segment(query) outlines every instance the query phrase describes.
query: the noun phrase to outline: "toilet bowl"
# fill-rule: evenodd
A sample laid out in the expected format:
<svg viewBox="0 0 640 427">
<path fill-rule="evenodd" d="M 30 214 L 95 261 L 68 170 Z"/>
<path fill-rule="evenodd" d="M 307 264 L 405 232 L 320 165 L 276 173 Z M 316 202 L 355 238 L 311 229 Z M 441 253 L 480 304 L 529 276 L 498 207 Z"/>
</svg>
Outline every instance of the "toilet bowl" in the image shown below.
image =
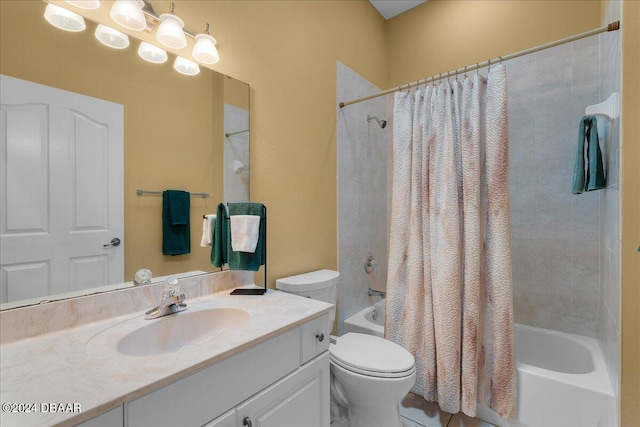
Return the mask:
<svg viewBox="0 0 640 427">
<path fill-rule="evenodd" d="M 409 392 L 415 381 L 415 360 L 409 352 L 400 346 L 383 338 L 357 333 L 348 333 L 340 337 L 335 337 L 335 342 L 330 345 L 331 393 L 332 406 L 345 407 L 346 409 L 337 413 L 346 413 L 349 427 L 402 427 L 399 411 L 399 402 Z M 339 279 L 339 273 L 331 270 L 320 270 L 313 272 L 276 280 L 276 288 L 285 292 L 334 304 L 333 319 L 337 300 L 337 286 Z"/>
</svg>

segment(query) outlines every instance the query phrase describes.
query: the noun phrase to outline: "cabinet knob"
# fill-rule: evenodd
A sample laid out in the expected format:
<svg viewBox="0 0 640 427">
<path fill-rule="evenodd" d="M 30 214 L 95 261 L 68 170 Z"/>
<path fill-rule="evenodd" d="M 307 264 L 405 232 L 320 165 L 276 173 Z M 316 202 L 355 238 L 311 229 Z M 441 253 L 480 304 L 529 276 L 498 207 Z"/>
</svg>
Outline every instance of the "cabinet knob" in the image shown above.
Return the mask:
<svg viewBox="0 0 640 427">
<path fill-rule="evenodd" d="M 250 418 L 248 416 L 243 419 L 243 426 L 252 427 L 252 423 Z"/>
<path fill-rule="evenodd" d="M 321 334 L 316 334 L 316 339 L 320 342 L 322 342 L 324 339 L 325 338 L 323 333 L 319 333 Z"/>
</svg>

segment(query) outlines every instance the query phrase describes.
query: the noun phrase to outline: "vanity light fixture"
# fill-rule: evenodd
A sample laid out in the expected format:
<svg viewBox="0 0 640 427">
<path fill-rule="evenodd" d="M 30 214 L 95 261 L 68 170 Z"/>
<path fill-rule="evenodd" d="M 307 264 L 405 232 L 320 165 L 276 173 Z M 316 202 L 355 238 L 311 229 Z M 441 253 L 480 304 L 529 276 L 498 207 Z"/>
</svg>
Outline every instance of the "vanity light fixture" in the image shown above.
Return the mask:
<svg viewBox="0 0 640 427">
<path fill-rule="evenodd" d="M 209 35 L 209 23 L 205 21 L 205 28 L 204 33 L 195 36 L 195 44 L 192 51 L 192 56 L 198 61 L 205 64 L 216 64 L 219 60 L 219 56 L 216 47 L 216 39 Z"/>
<path fill-rule="evenodd" d="M 82 31 L 87 27 L 82 16 L 56 5 L 48 2 L 44 16 L 47 21 L 54 26 L 65 31 L 76 32 Z"/>
<path fill-rule="evenodd" d="M 177 56 L 175 60 L 173 68 L 178 72 L 185 75 L 192 76 L 197 75 L 200 71 L 198 64 L 181 56 Z"/>
<path fill-rule="evenodd" d="M 143 59 L 149 62 L 158 64 L 166 62 L 168 60 L 168 56 L 166 51 L 160 48 L 143 41 L 140 45 L 138 49 L 138 55 Z"/>
<path fill-rule="evenodd" d="M 109 27 L 102 24 L 98 24 L 95 32 L 95 36 L 100 42 L 106 46 L 116 49 L 123 49 L 129 46 L 129 39 L 127 35 L 119 31 Z"/>
<path fill-rule="evenodd" d="M 100 6 L 100 1 L 98 0 L 64 0 L 68 3 L 79 8 L 90 10 L 94 10 L 99 8 Z"/>
<path fill-rule="evenodd" d="M 186 36 L 182 29 L 184 26 L 184 21 L 174 14 L 175 3 L 171 2 L 171 13 L 161 14 L 159 18 L 160 24 L 156 31 L 156 39 L 162 44 L 167 47 L 175 49 L 183 49 L 187 44 Z"/>
<path fill-rule="evenodd" d="M 110 11 L 110 15 L 113 20 L 120 25 L 125 28 L 136 31 L 140 31 L 146 29 L 147 25 L 143 11 L 144 3 L 142 0 L 116 0 Z"/>
</svg>

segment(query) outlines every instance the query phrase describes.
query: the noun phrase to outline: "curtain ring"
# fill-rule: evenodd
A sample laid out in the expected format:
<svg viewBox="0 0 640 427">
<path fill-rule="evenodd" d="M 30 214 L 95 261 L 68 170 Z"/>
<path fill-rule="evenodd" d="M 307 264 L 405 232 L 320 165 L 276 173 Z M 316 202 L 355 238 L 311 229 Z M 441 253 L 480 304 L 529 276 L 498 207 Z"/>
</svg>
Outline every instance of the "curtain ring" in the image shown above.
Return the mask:
<svg viewBox="0 0 640 427">
<path fill-rule="evenodd" d="M 491 59 L 489 59 L 488 62 L 488 72 L 490 72 L 491 66 Z"/>
<path fill-rule="evenodd" d="M 464 71 L 464 76 L 465 78 L 468 77 L 467 74 L 467 67 L 465 64 Z"/>
<path fill-rule="evenodd" d="M 479 75 L 479 71 L 480 67 L 479 63 L 476 63 L 476 68 L 477 66 L 476 71 L 476 75 Z"/>
</svg>

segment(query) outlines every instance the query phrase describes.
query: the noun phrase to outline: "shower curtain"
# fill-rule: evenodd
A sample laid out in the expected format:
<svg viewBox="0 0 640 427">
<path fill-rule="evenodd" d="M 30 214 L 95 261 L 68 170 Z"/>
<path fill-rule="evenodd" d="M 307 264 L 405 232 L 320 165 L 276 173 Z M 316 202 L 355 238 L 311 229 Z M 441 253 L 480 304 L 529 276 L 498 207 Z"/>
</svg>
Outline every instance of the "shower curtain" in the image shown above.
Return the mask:
<svg viewBox="0 0 640 427">
<path fill-rule="evenodd" d="M 415 356 L 417 378 L 413 391 L 429 401 L 437 401 L 442 410 L 452 413 L 461 412 L 475 417 L 477 402 L 488 406 L 505 418 L 514 417 L 516 404 L 516 378 L 513 335 L 513 314 L 509 217 L 507 95 L 505 67 L 501 64 L 491 68 L 487 78 L 478 74 L 451 82 L 446 81 L 411 92 L 402 91 L 395 94 L 393 133 L 393 184 L 385 331 L 385 336 L 410 351 Z"/>
</svg>

